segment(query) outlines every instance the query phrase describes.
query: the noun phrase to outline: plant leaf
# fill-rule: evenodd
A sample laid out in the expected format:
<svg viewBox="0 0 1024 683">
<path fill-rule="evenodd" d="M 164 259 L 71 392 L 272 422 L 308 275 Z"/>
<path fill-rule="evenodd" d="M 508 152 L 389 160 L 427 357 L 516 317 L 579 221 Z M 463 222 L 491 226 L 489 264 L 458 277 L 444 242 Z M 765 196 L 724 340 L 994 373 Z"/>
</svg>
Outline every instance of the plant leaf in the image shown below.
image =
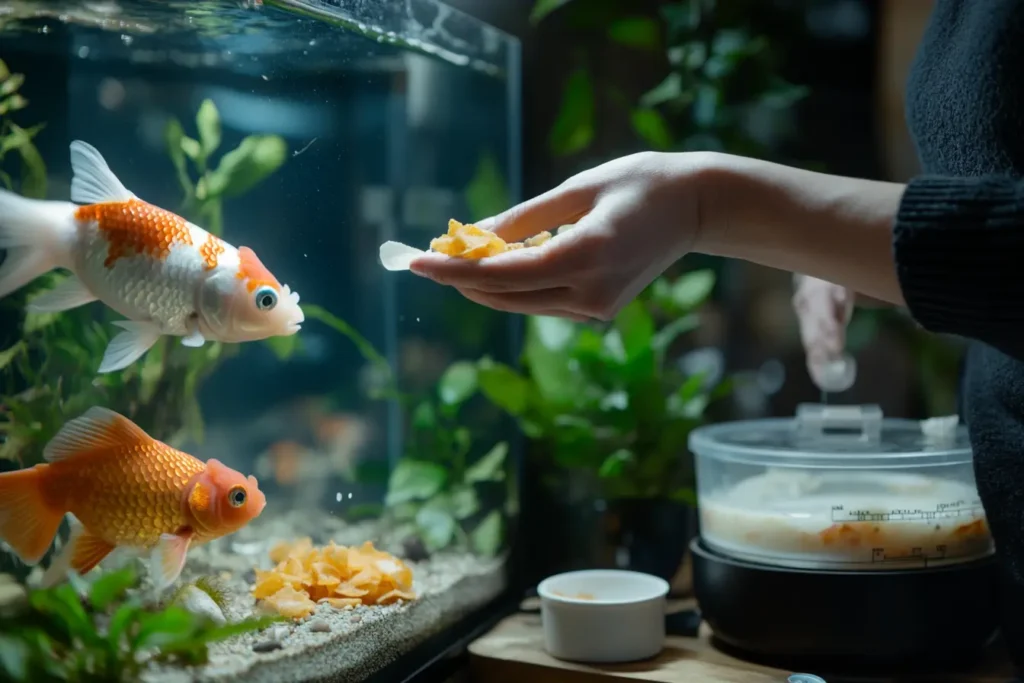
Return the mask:
<svg viewBox="0 0 1024 683">
<path fill-rule="evenodd" d="M 485 357 L 477 363 L 477 382 L 482 393 L 493 403 L 513 416 L 521 416 L 526 409 L 529 397 L 530 385 L 527 379 L 508 366 Z"/>
<path fill-rule="evenodd" d="M 661 26 L 653 18 L 637 16 L 619 19 L 612 22 L 608 28 L 608 36 L 610 40 L 629 47 L 647 50 L 657 50 L 660 44 L 661 32 Z"/>
<path fill-rule="evenodd" d="M 0 370 L 2 370 L 8 366 L 26 347 L 24 341 L 17 343 L 0 353 Z"/>
<path fill-rule="evenodd" d="M 231 197 L 243 194 L 272 174 L 283 165 L 287 155 L 287 145 L 281 137 L 274 135 L 250 135 L 243 139 L 238 147 L 222 156 L 217 168 L 209 174 L 205 188 L 207 197 Z"/>
<path fill-rule="evenodd" d="M 571 74 L 563 90 L 561 106 L 550 132 L 548 142 L 550 151 L 556 156 L 567 156 L 581 151 L 590 145 L 595 134 L 595 96 L 590 74 L 585 68 L 579 68 Z"/>
<path fill-rule="evenodd" d="M 104 610 L 115 601 L 121 599 L 129 588 L 135 585 L 137 578 L 134 570 L 128 568 L 123 570 L 111 572 L 101 576 L 93 582 L 89 590 L 89 601 L 95 609 Z"/>
<path fill-rule="evenodd" d="M 219 113 L 213 101 L 207 98 L 203 100 L 196 114 L 196 123 L 199 134 L 203 156 L 208 159 L 221 143 L 222 129 Z"/>
<path fill-rule="evenodd" d="M 196 140 L 188 136 L 182 135 L 180 142 L 181 149 L 184 154 L 194 161 L 197 161 L 202 158 L 202 149 L 200 143 Z"/>
<path fill-rule="evenodd" d="M 661 354 L 665 353 L 674 341 L 681 335 L 696 329 L 699 327 L 699 317 L 693 313 L 675 318 L 655 333 L 651 341 L 652 349 L 657 353 Z"/>
<path fill-rule="evenodd" d="M 449 366 L 439 380 L 438 393 L 441 402 L 446 405 L 460 405 L 477 391 L 477 369 L 474 363 L 466 361 L 459 361 Z"/>
<path fill-rule="evenodd" d="M 637 108 L 632 110 L 630 118 L 634 132 L 652 148 L 658 150 L 670 149 L 673 143 L 673 137 L 668 125 L 663 116 L 656 109 L 646 108 Z"/>
<path fill-rule="evenodd" d="M 465 481 L 469 483 L 492 481 L 502 481 L 505 476 L 504 466 L 508 451 L 508 443 L 503 441 L 498 443 L 488 452 L 466 470 Z"/>
<path fill-rule="evenodd" d="M 551 13 L 573 0 L 536 0 L 529 16 L 529 21 L 535 25 Z"/>
<path fill-rule="evenodd" d="M 167 153 L 175 170 L 179 183 L 186 195 L 186 200 L 194 194 L 194 187 L 192 181 L 187 172 L 186 159 L 183 149 L 183 139 L 185 135 L 181 124 L 176 118 L 171 118 L 167 123 L 164 130 L 164 139 Z"/>
<path fill-rule="evenodd" d="M 500 512 L 496 510 L 488 514 L 474 530 L 471 535 L 471 545 L 479 555 L 486 557 L 492 557 L 496 555 L 502 546 L 503 536 L 503 520 Z"/>
<path fill-rule="evenodd" d="M 618 477 L 622 475 L 627 465 L 634 460 L 634 455 L 629 449 L 618 449 L 606 458 L 602 463 L 597 474 L 602 478 L 608 479 Z"/>
<path fill-rule="evenodd" d="M 422 538 L 427 549 L 433 552 L 447 547 L 451 542 L 454 536 L 457 524 L 456 520 L 452 513 L 439 505 L 426 505 L 417 512 L 416 523 L 421 533 Z"/>
<path fill-rule="evenodd" d="M 709 269 L 688 272 L 683 275 L 672 285 L 671 296 L 674 304 L 684 311 L 690 311 L 704 302 L 713 290 L 716 279 L 714 271 Z"/>
<path fill-rule="evenodd" d="M 614 320 L 614 325 L 621 338 L 626 359 L 630 360 L 650 351 L 654 334 L 654 321 L 643 303 L 639 299 L 634 299 L 621 310 Z"/>
<path fill-rule="evenodd" d="M 385 505 L 390 506 L 415 500 L 425 500 L 439 493 L 447 481 L 448 475 L 447 470 L 442 466 L 431 462 L 403 459 L 395 467 L 389 479 Z"/>
<path fill-rule="evenodd" d="M 671 72 L 663 81 L 653 88 L 642 95 L 639 100 L 640 106 L 644 108 L 651 108 L 682 97 L 683 93 L 683 77 L 677 72 Z"/>
<path fill-rule="evenodd" d="M 457 519 L 464 520 L 475 514 L 479 509 L 480 503 L 476 491 L 470 486 L 461 486 L 454 489 L 450 497 L 450 501 L 452 513 Z"/>
</svg>

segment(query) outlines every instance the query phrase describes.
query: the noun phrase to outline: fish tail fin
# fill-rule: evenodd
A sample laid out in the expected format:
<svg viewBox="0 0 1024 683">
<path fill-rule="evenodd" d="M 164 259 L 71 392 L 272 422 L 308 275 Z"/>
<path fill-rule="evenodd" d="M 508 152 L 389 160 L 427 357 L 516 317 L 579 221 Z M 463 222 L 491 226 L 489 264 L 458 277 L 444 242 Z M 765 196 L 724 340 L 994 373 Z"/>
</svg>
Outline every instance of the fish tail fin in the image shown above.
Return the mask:
<svg viewBox="0 0 1024 683">
<path fill-rule="evenodd" d="M 53 508 L 42 494 L 48 465 L 39 465 L 34 467 L 0 474 L 0 540 L 4 541 L 25 564 L 34 565 L 40 561 L 52 544 L 64 515 L 64 511 Z"/>
<path fill-rule="evenodd" d="M 0 298 L 7 296 L 53 268 L 70 266 L 69 250 L 70 244 L 76 233 L 75 211 L 77 207 L 70 202 L 38 200 L 22 197 L 12 192 L 0 189 L 0 249 L 7 250 L 7 254 L 0 266 Z"/>
</svg>

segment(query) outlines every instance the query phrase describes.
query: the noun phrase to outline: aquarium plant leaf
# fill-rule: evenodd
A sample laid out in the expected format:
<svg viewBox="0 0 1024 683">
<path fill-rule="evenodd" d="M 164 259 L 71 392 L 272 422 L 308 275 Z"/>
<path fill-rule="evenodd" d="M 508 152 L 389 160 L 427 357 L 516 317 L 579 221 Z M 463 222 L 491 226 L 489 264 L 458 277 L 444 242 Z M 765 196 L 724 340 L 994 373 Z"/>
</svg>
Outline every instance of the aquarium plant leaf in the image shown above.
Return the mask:
<svg viewBox="0 0 1024 683">
<path fill-rule="evenodd" d="M 205 158 L 209 158 L 220 145 L 222 133 L 221 121 L 218 110 L 212 100 L 207 98 L 203 100 L 196 114 L 196 123 L 201 145 L 202 153 Z"/>
<path fill-rule="evenodd" d="M 533 24 L 537 24 L 547 16 L 556 10 L 572 1 L 573 0 L 536 0 L 529 16 L 529 21 Z"/>
<path fill-rule="evenodd" d="M 286 161 L 287 149 L 285 141 L 278 135 L 250 135 L 243 139 L 239 146 L 222 156 L 216 169 L 210 172 L 205 183 L 205 192 L 199 191 L 203 186 L 202 180 L 197 190 L 197 197 L 232 197 L 245 193 L 277 170 Z"/>
<path fill-rule="evenodd" d="M 502 481 L 505 476 L 504 467 L 509 448 L 507 442 L 502 441 L 498 443 L 488 452 L 467 469 L 464 478 L 467 483 L 473 483 L 493 481 Z"/>
<path fill-rule="evenodd" d="M 315 319 L 328 326 L 349 339 L 356 347 L 365 360 L 388 367 L 387 361 L 366 338 L 361 335 L 353 326 L 319 306 L 311 304 L 302 304 L 301 308 L 305 317 Z"/>
<path fill-rule="evenodd" d="M 8 79 L 11 75 L 8 65 L 0 58 L 0 82 L 3 82 Z"/>
<path fill-rule="evenodd" d="M 509 366 L 494 361 L 487 356 L 477 362 L 477 379 L 481 392 L 493 403 L 511 415 L 517 417 L 523 414 L 527 407 L 529 398 L 530 386 L 529 381 Z"/>
<path fill-rule="evenodd" d="M 140 614 L 138 618 L 138 631 L 131 640 L 133 650 L 152 648 L 160 649 L 172 646 L 192 636 L 197 629 L 198 618 L 188 611 L 176 606 L 171 606 L 160 612 L 148 612 Z"/>
<path fill-rule="evenodd" d="M 268 346 L 278 359 L 282 361 L 288 360 L 301 347 L 301 342 L 299 334 L 291 334 L 293 335 L 272 337 L 264 340 L 265 345 Z"/>
<path fill-rule="evenodd" d="M 486 557 L 492 557 L 496 555 L 501 547 L 503 539 L 503 520 L 500 512 L 496 510 L 488 514 L 473 531 L 470 536 L 473 549 L 480 555 Z"/>
<path fill-rule="evenodd" d="M 475 393 L 477 389 L 477 369 L 474 363 L 466 361 L 459 361 L 449 366 L 442 376 L 438 384 L 438 395 L 444 405 L 458 405 L 462 403 Z"/>
<path fill-rule="evenodd" d="M 171 118 L 167 123 L 164 130 L 164 137 L 167 153 L 175 169 L 178 180 L 186 196 L 186 202 L 191 199 L 195 191 L 193 183 L 188 174 L 182 142 L 185 136 L 181 123 L 176 118 Z"/>
<path fill-rule="evenodd" d="M 688 312 L 703 303 L 714 289 L 716 279 L 714 271 L 710 269 L 703 269 L 689 272 L 683 275 L 672 285 L 671 296 L 675 305 L 684 312 Z"/>
<path fill-rule="evenodd" d="M 11 74 L 0 83 L 0 98 L 13 94 L 24 84 L 25 78 L 24 74 L 17 73 Z"/>
<path fill-rule="evenodd" d="M 457 519 L 462 520 L 468 519 L 478 512 L 480 505 L 479 497 L 473 487 L 467 485 L 454 487 L 449 496 L 451 509 L 452 513 Z"/>
<path fill-rule="evenodd" d="M 659 354 L 664 354 L 678 337 L 699 327 L 700 318 L 694 314 L 690 314 L 675 318 L 655 333 L 651 341 L 652 349 Z"/>
<path fill-rule="evenodd" d="M 446 468 L 436 463 L 407 459 L 403 459 L 397 463 L 389 479 L 385 505 L 389 506 L 416 500 L 426 500 L 439 493 L 447 482 L 448 474 Z"/>
<path fill-rule="evenodd" d="M 567 156 L 581 151 L 590 145 L 595 135 L 595 95 L 591 77 L 588 70 L 581 68 L 571 74 L 564 88 L 561 105 L 555 121 L 550 131 L 548 143 L 550 151 L 556 156 Z"/>
<path fill-rule="evenodd" d="M 89 601 L 95 609 L 103 611 L 113 603 L 122 599 L 128 589 L 134 586 L 137 582 L 136 572 L 130 566 L 124 569 L 107 573 L 96 579 L 89 588 Z"/>
<path fill-rule="evenodd" d="M 416 524 L 425 545 L 429 551 L 433 552 L 449 546 L 456 532 L 457 522 L 451 511 L 440 501 L 432 501 L 419 509 L 416 515 Z"/>
<path fill-rule="evenodd" d="M 32 141 L 33 137 L 42 129 L 43 123 L 30 129 L 24 129 L 12 123 L 7 123 L 10 130 L 7 140 L 14 139 L 14 147 L 18 152 L 22 160 L 21 194 L 31 198 L 42 199 L 46 197 L 47 180 L 45 163 Z"/>
<path fill-rule="evenodd" d="M 196 140 L 186 135 L 182 135 L 180 142 L 181 151 L 194 162 L 200 163 L 203 157 L 201 144 Z"/>
</svg>

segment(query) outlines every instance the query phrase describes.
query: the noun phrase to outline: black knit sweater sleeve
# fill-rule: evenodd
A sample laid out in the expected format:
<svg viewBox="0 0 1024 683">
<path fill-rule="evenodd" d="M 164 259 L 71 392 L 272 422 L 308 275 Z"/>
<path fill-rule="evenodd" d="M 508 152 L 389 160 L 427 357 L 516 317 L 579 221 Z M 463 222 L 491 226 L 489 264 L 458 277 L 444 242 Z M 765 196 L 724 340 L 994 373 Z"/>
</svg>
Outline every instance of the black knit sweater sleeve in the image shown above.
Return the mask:
<svg viewBox="0 0 1024 683">
<path fill-rule="evenodd" d="M 933 332 L 953 334 L 981 341 L 1019 359 L 1024 359 L 1024 182 L 1008 177 L 994 176 L 959 178 L 925 175 L 913 179 L 905 190 L 894 228 L 894 256 L 900 285 L 911 315 L 925 328 Z"/>
</svg>

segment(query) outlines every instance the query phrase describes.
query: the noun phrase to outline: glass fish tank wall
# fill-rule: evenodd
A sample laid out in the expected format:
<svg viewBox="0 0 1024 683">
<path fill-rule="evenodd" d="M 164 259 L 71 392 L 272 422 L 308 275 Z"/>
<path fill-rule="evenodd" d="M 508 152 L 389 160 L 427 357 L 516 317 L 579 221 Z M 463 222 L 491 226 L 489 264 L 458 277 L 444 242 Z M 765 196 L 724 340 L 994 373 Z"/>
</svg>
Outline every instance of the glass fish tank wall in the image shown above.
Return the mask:
<svg viewBox="0 0 1024 683">
<path fill-rule="evenodd" d="M 28 681 L 59 679 L 178 681 L 398 680 L 415 649 L 492 607 L 506 591 L 517 512 L 518 447 L 513 430 L 478 389 L 515 361 L 515 321 L 412 274 L 384 271 L 377 247 L 389 239 L 424 248 L 454 220 L 471 222 L 505 209 L 519 198 L 519 45 L 513 38 L 435 0 L 114 0 L 87 3 L 21 1 L 0 5 L 0 586 L 0 678 Z"/>
</svg>

